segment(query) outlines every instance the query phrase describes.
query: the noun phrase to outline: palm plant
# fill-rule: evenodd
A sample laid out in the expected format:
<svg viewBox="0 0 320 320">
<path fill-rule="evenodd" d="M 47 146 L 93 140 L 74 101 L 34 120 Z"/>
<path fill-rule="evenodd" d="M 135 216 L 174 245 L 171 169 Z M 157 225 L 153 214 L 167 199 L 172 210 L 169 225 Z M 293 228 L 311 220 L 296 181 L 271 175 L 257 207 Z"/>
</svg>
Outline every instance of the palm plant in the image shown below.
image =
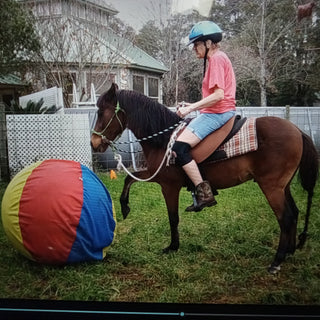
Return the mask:
<svg viewBox="0 0 320 320">
<path fill-rule="evenodd" d="M 36 102 L 29 100 L 26 105 L 27 106 L 23 107 L 16 102 L 14 100 L 9 107 L 9 111 L 10 113 L 19 114 L 53 114 L 57 112 L 57 111 L 61 109 L 61 107 L 56 107 L 56 105 L 53 105 L 49 107 L 47 106 L 43 106 L 44 101 L 42 97 L 38 102 Z"/>
</svg>

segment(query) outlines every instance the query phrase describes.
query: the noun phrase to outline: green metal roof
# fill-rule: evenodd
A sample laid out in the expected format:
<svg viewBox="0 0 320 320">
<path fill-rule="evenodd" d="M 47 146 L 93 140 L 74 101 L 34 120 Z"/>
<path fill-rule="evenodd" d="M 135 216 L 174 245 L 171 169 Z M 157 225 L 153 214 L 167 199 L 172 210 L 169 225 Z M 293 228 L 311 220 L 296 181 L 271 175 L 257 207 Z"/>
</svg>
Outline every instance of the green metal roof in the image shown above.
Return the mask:
<svg viewBox="0 0 320 320">
<path fill-rule="evenodd" d="M 18 76 L 12 74 L 2 75 L 0 73 L 0 84 L 6 85 L 21 86 L 26 86 L 27 84 L 22 81 Z"/>
<path fill-rule="evenodd" d="M 124 54 L 124 59 L 128 59 L 129 65 L 130 67 L 145 70 L 153 71 L 163 73 L 163 72 L 167 72 L 169 70 L 163 64 L 151 56 L 141 49 L 135 46 L 131 46 Z"/>
<path fill-rule="evenodd" d="M 105 44 L 107 48 L 113 52 L 117 52 L 119 59 L 119 63 L 121 60 L 125 60 L 129 67 L 137 69 L 151 71 L 159 73 L 163 73 L 168 71 L 168 69 L 165 65 L 148 54 L 143 50 L 135 45 L 130 41 L 124 38 L 117 35 L 110 29 L 107 32 L 105 39 L 99 41 Z M 108 56 L 108 54 L 105 55 Z"/>
<path fill-rule="evenodd" d="M 107 10 L 110 14 L 115 15 L 120 12 L 114 8 L 111 4 L 106 3 L 106 1 L 104 0 L 81 0 L 81 1 L 89 3 L 99 7 L 104 10 Z"/>
</svg>

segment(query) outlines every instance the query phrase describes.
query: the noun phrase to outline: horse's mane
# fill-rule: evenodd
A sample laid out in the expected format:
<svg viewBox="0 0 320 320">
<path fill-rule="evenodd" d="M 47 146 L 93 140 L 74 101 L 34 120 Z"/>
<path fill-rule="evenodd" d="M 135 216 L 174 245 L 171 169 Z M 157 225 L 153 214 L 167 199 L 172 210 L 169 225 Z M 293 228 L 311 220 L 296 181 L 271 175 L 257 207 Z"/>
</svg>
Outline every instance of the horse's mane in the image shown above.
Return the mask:
<svg viewBox="0 0 320 320">
<path fill-rule="evenodd" d="M 178 123 L 182 119 L 162 104 L 138 92 L 125 90 L 119 90 L 117 93 L 117 98 L 122 109 L 124 109 L 127 115 L 127 126 L 135 135 L 139 139 L 144 138 L 168 128 Z M 164 134 L 162 134 L 147 141 L 153 145 L 159 147 L 166 147 L 173 129 L 168 132 Z"/>
</svg>

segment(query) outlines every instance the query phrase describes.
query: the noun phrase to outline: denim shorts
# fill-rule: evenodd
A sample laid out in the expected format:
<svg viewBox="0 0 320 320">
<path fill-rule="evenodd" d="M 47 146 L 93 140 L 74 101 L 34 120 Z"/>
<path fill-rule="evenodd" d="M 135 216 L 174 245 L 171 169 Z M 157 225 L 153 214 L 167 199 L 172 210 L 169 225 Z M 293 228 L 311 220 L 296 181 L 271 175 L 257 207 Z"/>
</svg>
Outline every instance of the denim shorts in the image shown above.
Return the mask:
<svg viewBox="0 0 320 320">
<path fill-rule="evenodd" d="M 221 127 L 229 120 L 235 115 L 235 111 L 229 111 L 224 113 L 218 114 L 212 113 L 203 113 L 199 115 L 195 118 L 188 124 L 187 128 L 192 132 L 201 140 L 202 140 L 208 135 Z"/>
</svg>

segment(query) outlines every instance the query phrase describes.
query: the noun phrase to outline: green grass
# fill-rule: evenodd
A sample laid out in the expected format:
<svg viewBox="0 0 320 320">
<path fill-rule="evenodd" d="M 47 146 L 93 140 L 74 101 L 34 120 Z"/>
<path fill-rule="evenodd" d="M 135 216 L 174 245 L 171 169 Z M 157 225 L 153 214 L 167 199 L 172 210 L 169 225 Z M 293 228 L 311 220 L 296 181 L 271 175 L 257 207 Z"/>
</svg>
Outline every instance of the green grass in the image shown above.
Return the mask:
<svg viewBox="0 0 320 320">
<path fill-rule="evenodd" d="M 21 298 L 59 300 L 110 301 L 186 303 L 271 304 L 309 305 L 320 304 L 320 215 L 320 188 L 317 184 L 310 220 L 309 237 L 303 250 L 298 250 L 283 263 L 280 273 L 274 276 L 268 274 L 267 269 L 274 256 L 278 242 L 279 228 L 274 215 L 257 185 L 253 182 L 219 192 L 218 205 L 198 213 L 187 213 L 183 210 L 191 203 L 191 197 L 187 191 L 183 190 L 180 197 L 180 222 L 179 227 L 181 244 L 178 253 L 162 254 L 162 249 L 170 243 L 170 232 L 166 209 L 159 185 L 151 183 L 135 183 L 132 187 L 130 195 L 131 212 L 126 220 L 122 220 L 119 199 L 124 179 L 124 174 L 118 174 L 118 179 L 112 181 L 106 173 L 98 175 L 107 187 L 114 201 L 117 217 L 117 233 L 104 261 L 62 266 L 48 266 L 29 261 L 17 252 L 8 241 L 0 224 L 0 298 Z M 292 192 L 300 211 L 298 232 L 302 230 L 307 196 L 295 179 L 292 185 Z M 1 199 L 5 188 L 3 183 L 0 187 Z"/>
</svg>

